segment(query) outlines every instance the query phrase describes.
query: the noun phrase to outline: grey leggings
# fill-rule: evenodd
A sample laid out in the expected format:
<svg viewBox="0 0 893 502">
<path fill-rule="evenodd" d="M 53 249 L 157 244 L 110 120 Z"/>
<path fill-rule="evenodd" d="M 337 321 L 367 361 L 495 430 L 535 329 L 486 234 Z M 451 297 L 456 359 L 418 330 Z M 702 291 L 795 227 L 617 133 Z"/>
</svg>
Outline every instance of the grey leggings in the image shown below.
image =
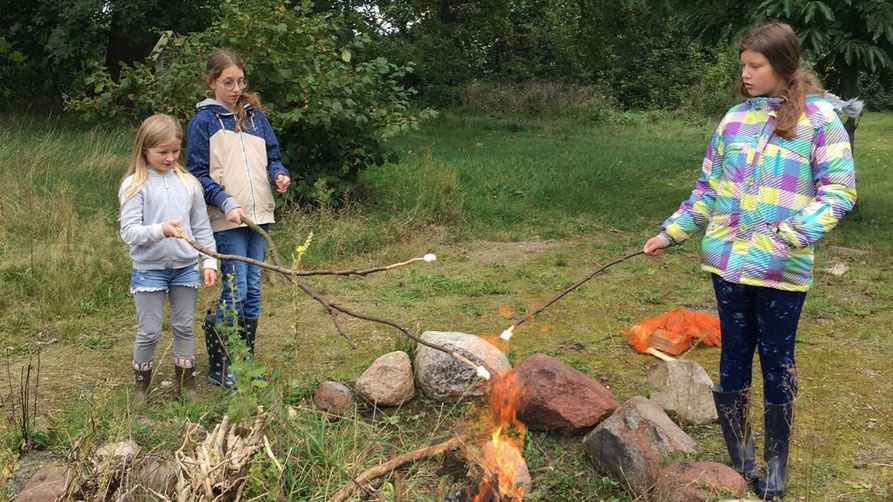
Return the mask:
<svg viewBox="0 0 893 502">
<path fill-rule="evenodd" d="M 171 286 L 169 291 L 135 292 L 133 296 L 136 308 L 138 325 L 133 354 L 134 368 L 138 370 L 151 369 L 154 359 L 155 348 L 160 338 L 162 327 L 162 314 L 166 297 L 170 296 L 170 324 L 173 335 L 173 353 L 175 365 L 189 368 L 194 367 L 194 347 L 193 322 L 198 293 L 198 288 L 179 286 Z"/>
</svg>

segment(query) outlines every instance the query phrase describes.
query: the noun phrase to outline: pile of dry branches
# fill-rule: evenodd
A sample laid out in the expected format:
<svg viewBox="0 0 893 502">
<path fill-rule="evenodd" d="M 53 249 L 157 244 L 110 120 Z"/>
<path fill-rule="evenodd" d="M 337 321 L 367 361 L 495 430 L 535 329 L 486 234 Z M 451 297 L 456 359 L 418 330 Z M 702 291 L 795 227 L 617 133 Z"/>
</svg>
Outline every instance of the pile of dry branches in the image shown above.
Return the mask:
<svg viewBox="0 0 893 502">
<path fill-rule="evenodd" d="M 264 426 L 267 414 L 259 405 L 254 423 L 249 431 L 240 424 L 230 424 L 229 416 L 225 416 L 203 442 L 187 449 L 188 439 L 175 454 L 178 470 L 178 479 L 176 487 L 178 501 L 183 502 L 199 500 L 214 501 L 239 501 L 248 478 L 247 474 L 251 460 L 256 453 L 269 444 L 264 434 Z"/>
</svg>

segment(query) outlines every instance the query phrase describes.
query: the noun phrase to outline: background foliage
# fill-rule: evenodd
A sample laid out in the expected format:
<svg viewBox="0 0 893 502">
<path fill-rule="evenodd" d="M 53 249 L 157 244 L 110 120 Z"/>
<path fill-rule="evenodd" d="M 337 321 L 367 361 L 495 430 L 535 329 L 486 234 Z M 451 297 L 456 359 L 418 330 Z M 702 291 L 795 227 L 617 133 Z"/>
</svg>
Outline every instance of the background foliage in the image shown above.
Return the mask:
<svg viewBox="0 0 893 502">
<path fill-rule="evenodd" d="M 137 119 L 159 111 L 171 113 L 185 122 L 194 114 L 196 102 L 203 98 L 203 66 L 208 54 L 218 47 L 229 47 L 244 56 L 252 89 L 259 92 L 281 143 L 284 164 L 291 170 L 298 196 L 327 203 L 349 192 L 359 171 L 370 165 L 380 165 L 389 158 L 385 143 L 389 138 L 415 127 L 419 121 L 431 116 L 432 111 L 410 112 L 409 101 L 412 92 L 397 82 L 410 71 L 412 67 L 395 65 L 382 58 L 369 54 L 369 38 L 361 34 L 347 38 L 341 32 L 342 20 L 337 16 L 310 12 L 309 3 L 291 8 L 275 2 L 227 2 L 208 30 L 174 38 L 158 60 L 123 65 L 118 82 L 105 71 L 95 72 L 85 80 L 91 89 L 67 97 L 66 107 L 87 117 L 125 115 Z"/>
<path fill-rule="evenodd" d="M 573 116 L 589 122 L 626 123 L 636 120 L 630 110 L 663 110 L 716 117 L 737 101 L 731 90 L 739 68 L 733 41 L 745 27 L 765 18 L 778 18 L 792 23 L 802 38 L 805 62 L 823 76 L 827 88 L 844 96 L 862 96 L 873 111 L 891 108 L 891 54 L 893 50 L 893 3 L 888 0 L 789 0 L 748 4 L 726 0 L 323 0 L 180 0 L 162 3 L 155 0 L 38 0 L 21 5 L 8 0 L 0 1 L 0 91 L 9 106 L 43 104 L 57 108 L 65 95 L 68 109 L 89 118 L 115 116 L 138 118 L 163 110 L 187 121 L 204 90 L 199 82 L 204 58 L 214 46 L 232 47 L 246 56 L 253 90 L 260 93 L 284 148 L 284 159 L 297 182 L 295 192 L 304 200 L 340 203 L 365 167 L 382 164 L 391 156 L 385 141 L 433 115 L 426 107 L 464 107 L 475 111 L 532 117 Z M 168 30 L 175 35 L 159 58 L 149 56 L 161 32 Z"/>
</svg>

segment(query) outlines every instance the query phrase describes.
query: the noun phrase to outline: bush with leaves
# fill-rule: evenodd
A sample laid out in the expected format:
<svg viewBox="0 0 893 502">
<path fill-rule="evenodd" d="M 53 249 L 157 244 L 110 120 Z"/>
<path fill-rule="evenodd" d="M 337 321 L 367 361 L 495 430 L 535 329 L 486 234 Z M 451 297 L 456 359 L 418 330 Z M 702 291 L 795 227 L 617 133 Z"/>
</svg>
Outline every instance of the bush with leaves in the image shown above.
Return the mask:
<svg viewBox="0 0 893 502">
<path fill-rule="evenodd" d="M 91 88 L 77 95 L 66 96 L 66 107 L 88 118 L 124 116 L 139 119 L 157 112 L 169 113 L 186 122 L 195 114 L 194 104 L 204 97 L 203 71 L 206 58 L 216 47 L 232 48 L 244 58 L 251 90 L 259 93 L 281 144 L 284 164 L 291 170 L 296 197 L 309 201 L 318 193 L 344 195 L 351 190 L 358 174 L 366 166 L 383 164 L 391 156 L 386 141 L 393 136 L 418 127 L 419 122 L 434 115 L 430 109 L 415 113 L 410 109 L 409 100 L 414 91 L 397 83 L 412 69 L 410 65 L 397 66 L 382 58 L 364 58 L 371 41 L 364 35 L 345 37 L 341 17 L 312 13 L 309 1 L 293 8 L 268 0 L 227 1 L 217 19 L 203 32 L 173 38 L 159 58 L 123 68 L 119 82 L 114 82 L 105 70 L 96 71 L 87 81 Z"/>
</svg>

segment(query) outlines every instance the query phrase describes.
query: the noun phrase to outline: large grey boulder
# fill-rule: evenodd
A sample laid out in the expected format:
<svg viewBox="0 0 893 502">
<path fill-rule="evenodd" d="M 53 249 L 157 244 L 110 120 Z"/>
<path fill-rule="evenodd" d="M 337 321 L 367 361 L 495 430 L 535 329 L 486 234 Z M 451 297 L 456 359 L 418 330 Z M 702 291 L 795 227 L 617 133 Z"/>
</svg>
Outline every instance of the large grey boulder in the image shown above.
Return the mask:
<svg viewBox="0 0 893 502">
<path fill-rule="evenodd" d="M 480 396 L 486 394 L 486 388 L 480 385 L 475 369 L 447 354 L 419 343 L 415 359 L 415 376 L 417 384 L 424 394 L 436 400 L 443 401 L 459 399 L 463 397 Z M 476 364 L 484 366 L 493 377 L 511 370 L 511 366 L 503 353 L 490 343 L 474 335 L 458 332 L 425 331 L 421 336 L 422 340 L 438 345 L 462 355 Z"/>
<path fill-rule="evenodd" d="M 678 453 L 694 453 L 698 451 L 697 443 L 677 426 L 656 403 L 641 396 L 637 396 L 628 400 L 613 414 L 584 437 L 583 446 L 590 461 L 597 470 L 611 476 L 625 486 L 629 486 L 639 495 L 644 494 L 653 486 L 662 467 L 663 457 Z"/>
<path fill-rule="evenodd" d="M 553 431 L 569 435 L 586 433 L 619 408 L 620 404 L 612 393 L 601 384 L 585 374 L 554 358 L 543 354 L 535 354 L 517 365 L 514 370 L 525 392 L 524 404 L 519 412 L 518 417 L 527 427 L 534 430 Z"/>
<path fill-rule="evenodd" d="M 396 351 L 381 356 L 363 373 L 357 381 L 355 387 L 358 396 L 378 406 L 398 406 L 412 399 L 415 394 L 411 362 L 407 354 L 401 351 Z"/>
<path fill-rule="evenodd" d="M 178 479 L 178 465 L 172 458 L 158 457 L 154 457 L 138 463 L 135 474 L 135 478 L 140 485 L 165 495 L 171 495 L 175 493 L 176 484 Z"/>
<path fill-rule="evenodd" d="M 129 439 L 120 442 L 107 444 L 101 447 L 94 452 L 91 459 L 97 471 L 102 472 L 110 472 L 130 466 L 142 450 L 135 441 Z"/>
<path fill-rule="evenodd" d="M 718 417 L 712 394 L 713 382 L 702 367 L 692 360 L 684 359 L 660 362 L 650 367 L 647 376 L 650 389 L 650 399 L 659 405 L 668 413 L 676 416 L 678 423 L 695 424 L 702 424 L 716 421 Z"/>
</svg>

